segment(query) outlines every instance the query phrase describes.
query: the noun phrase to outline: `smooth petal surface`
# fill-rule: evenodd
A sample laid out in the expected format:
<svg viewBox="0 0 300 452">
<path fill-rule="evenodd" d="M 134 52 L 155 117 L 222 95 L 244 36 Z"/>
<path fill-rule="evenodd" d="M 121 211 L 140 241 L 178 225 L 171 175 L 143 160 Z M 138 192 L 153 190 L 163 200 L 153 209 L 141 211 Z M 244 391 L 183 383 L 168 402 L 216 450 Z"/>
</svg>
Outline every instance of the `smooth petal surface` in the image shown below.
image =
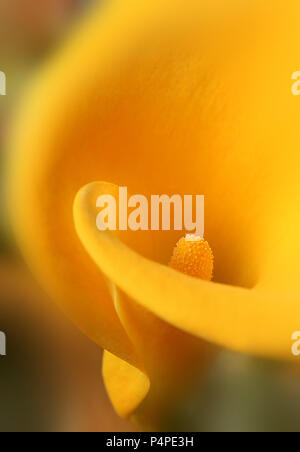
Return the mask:
<svg viewBox="0 0 300 452">
<path fill-rule="evenodd" d="M 295 293 L 285 294 L 260 290 L 237 288 L 198 280 L 179 273 L 171 269 L 144 258 L 127 247 L 109 232 L 99 232 L 96 226 L 96 199 L 102 192 L 116 192 L 116 187 L 103 183 L 93 183 L 83 188 L 76 197 L 74 208 L 75 225 L 79 236 L 87 251 L 107 277 L 111 280 L 130 297 L 151 312 L 174 326 L 191 334 L 238 351 L 280 358 L 291 358 L 291 334 L 296 328 L 300 312 L 299 295 Z"/>
<path fill-rule="evenodd" d="M 300 164 L 299 99 L 291 95 L 291 74 L 299 68 L 299 47 L 298 43 L 300 8 L 298 0 L 283 1 L 239 0 L 156 0 L 145 2 L 137 0 L 112 0 L 104 5 L 99 1 L 64 48 L 37 77 L 28 93 L 12 138 L 9 199 L 16 231 L 29 262 L 68 314 L 92 339 L 118 357 L 150 374 L 158 371 L 152 362 L 162 363 L 155 341 L 147 360 L 141 360 L 146 339 L 139 336 L 138 321 L 144 326 L 155 322 L 163 332 L 168 324 L 189 334 L 241 351 L 277 357 L 290 357 L 290 335 L 298 329 L 299 293 L 298 261 L 300 257 L 299 170 Z M 83 189 L 76 199 L 75 218 L 79 239 L 75 230 L 72 213 L 74 198 L 80 189 L 95 180 L 104 180 L 130 187 L 132 193 L 153 194 L 204 194 L 206 198 L 206 238 L 214 250 L 216 266 L 214 284 L 193 280 L 166 267 L 179 233 L 126 233 L 115 236 L 95 230 L 95 191 L 113 190 L 111 185 L 100 184 Z M 115 291 L 122 291 L 126 296 L 112 296 Z M 144 392 L 138 391 L 135 403 Z M 124 405 L 122 412 L 132 411 Z"/>
<path fill-rule="evenodd" d="M 104 352 L 103 363 L 103 375 L 106 388 L 108 393 L 117 413 L 124 418 L 130 417 L 146 396 L 148 393 L 150 384 L 148 379 L 144 373 L 117 357 L 108 352 Z"/>
<path fill-rule="evenodd" d="M 75 260 L 79 246 L 73 231 L 70 212 L 75 194 L 84 185 L 95 180 L 107 180 L 130 186 L 133 193 L 203 193 L 206 197 L 206 233 L 216 257 L 215 277 L 217 281 L 252 288 L 261 278 L 261 271 L 264 267 L 269 282 L 297 280 L 279 264 L 292 243 L 298 257 L 298 235 L 287 234 L 289 242 L 284 247 L 280 244 L 288 202 L 292 203 L 298 190 L 297 169 L 299 165 L 298 102 L 291 94 L 291 74 L 298 66 L 297 23 L 299 4 L 293 0 L 288 10 L 283 2 L 252 2 L 191 1 L 188 8 L 183 0 L 149 2 L 114 0 L 106 6 L 97 6 L 72 39 L 37 78 L 20 115 L 19 126 L 12 142 L 13 171 L 10 178 L 13 183 L 11 204 L 18 223 L 23 216 L 24 241 L 28 242 L 31 229 L 43 230 L 41 240 L 28 246 L 27 254 L 37 254 L 45 248 L 47 266 L 56 253 L 63 269 L 55 260 L 47 272 L 66 292 L 72 284 L 73 276 L 62 281 L 61 273 L 68 273 L 72 267 L 82 274 L 87 275 L 92 287 L 99 285 L 95 274 L 86 263 L 84 273 L 80 268 L 85 257 Z M 167 262 L 178 234 L 163 234 L 134 249 L 160 262 Z M 292 218 L 296 232 L 300 219 L 295 210 Z M 58 233 L 63 238 L 55 247 Z M 21 209 L 23 205 L 27 206 L 27 216 Z"/>
<path fill-rule="evenodd" d="M 163 417 L 173 404 L 175 399 L 179 399 L 187 389 L 186 382 L 192 382 L 194 377 L 204 370 L 215 355 L 215 351 L 205 341 L 200 341 L 188 334 L 162 320 L 130 299 L 114 284 L 110 289 L 116 311 L 124 328 L 135 349 L 139 370 L 135 372 L 132 366 L 127 366 L 115 356 L 111 356 L 107 364 L 107 357 L 103 363 L 103 372 L 109 394 L 117 412 L 121 412 L 128 417 L 134 412 L 137 405 L 137 400 L 143 401 L 145 397 L 145 392 L 140 390 L 140 383 L 136 387 L 136 393 L 133 394 L 136 379 L 142 384 L 142 373 L 145 381 L 143 388 L 151 391 L 135 417 L 145 428 L 146 424 L 151 431 L 153 427 L 153 419 L 159 425 L 164 421 Z M 91 248 L 97 253 L 97 247 L 94 248 L 92 233 L 85 221 L 85 216 L 87 211 L 91 212 L 90 221 L 96 226 L 96 209 L 89 209 L 89 207 L 95 207 L 98 196 L 105 194 L 111 194 L 118 201 L 118 187 L 112 184 L 104 183 L 93 183 L 81 190 L 75 200 L 74 209 L 74 214 L 76 229 L 85 246 L 88 241 Z M 119 386 L 128 384 L 128 388 L 119 400 Z M 156 303 L 164 304 L 164 295 L 162 291 Z M 85 204 L 87 208 L 86 212 L 81 211 L 81 203 Z M 114 379 L 109 376 L 115 372 Z M 96 228 L 96 235 L 101 234 Z M 126 376 L 122 382 L 125 371 Z"/>
</svg>

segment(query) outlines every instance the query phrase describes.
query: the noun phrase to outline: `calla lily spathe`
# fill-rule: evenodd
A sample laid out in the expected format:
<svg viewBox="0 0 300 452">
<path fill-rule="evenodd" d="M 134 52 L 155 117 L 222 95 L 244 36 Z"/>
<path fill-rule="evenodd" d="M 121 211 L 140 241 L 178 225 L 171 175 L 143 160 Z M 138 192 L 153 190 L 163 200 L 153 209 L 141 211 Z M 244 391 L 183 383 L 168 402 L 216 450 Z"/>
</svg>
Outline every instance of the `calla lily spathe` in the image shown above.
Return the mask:
<svg viewBox="0 0 300 452">
<path fill-rule="evenodd" d="M 165 396 L 181 385 L 199 360 L 204 364 L 210 355 L 209 342 L 242 352 L 278 358 L 291 358 L 291 333 L 299 329 L 300 295 L 298 263 L 300 252 L 299 116 L 300 101 L 291 94 L 291 75 L 300 65 L 298 38 L 300 6 L 297 0 L 270 2 L 229 0 L 151 0 L 112 0 L 105 5 L 97 4 L 65 46 L 37 76 L 17 119 L 11 143 L 10 200 L 15 228 L 27 259 L 46 286 L 77 325 L 93 340 L 105 349 L 103 373 L 108 391 L 116 409 L 123 416 L 131 416 L 138 408 L 142 417 L 154 412 Z M 155 193 L 204 194 L 206 198 L 206 237 L 215 253 L 215 283 L 201 281 L 166 267 L 179 233 L 146 232 L 100 233 L 96 228 L 96 195 L 114 193 L 119 186 L 128 186 L 132 192 L 148 195 Z"/>
</svg>

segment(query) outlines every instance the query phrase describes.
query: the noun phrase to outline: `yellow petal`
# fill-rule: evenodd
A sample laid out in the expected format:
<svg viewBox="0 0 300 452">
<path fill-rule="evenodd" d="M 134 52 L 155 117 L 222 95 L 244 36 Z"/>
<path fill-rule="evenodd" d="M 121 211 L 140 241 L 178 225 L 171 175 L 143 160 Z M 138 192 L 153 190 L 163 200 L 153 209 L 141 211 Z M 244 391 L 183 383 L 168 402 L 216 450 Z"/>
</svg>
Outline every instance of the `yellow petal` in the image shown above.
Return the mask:
<svg viewBox="0 0 300 452">
<path fill-rule="evenodd" d="M 105 5 L 99 2 L 64 47 L 37 77 L 25 100 L 11 145 L 12 163 L 10 204 L 15 213 L 17 223 L 22 216 L 21 232 L 29 255 L 43 253 L 49 286 L 59 285 L 59 292 L 67 292 L 76 280 L 81 298 L 85 294 L 91 307 L 96 293 L 106 292 L 82 254 L 72 228 L 71 211 L 73 199 L 79 188 L 94 180 L 110 180 L 122 185 L 130 184 L 133 193 L 200 193 L 206 196 L 206 223 L 207 239 L 216 253 L 215 279 L 221 282 L 252 288 L 260 278 L 262 268 L 267 267 L 265 278 L 273 284 L 280 280 L 290 282 L 290 270 L 274 264 L 287 255 L 278 244 L 289 197 L 298 192 L 299 140 L 297 117 L 299 108 L 297 100 L 291 94 L 291 74 L 298 65 L 298 32 L 299 2 L 291 0 L 290 8 L 286 8 L 284 0 L 277 0 L 276 5 L 256 0 L 244 3 L 234 0 L 190 0 L 188 8 L 184 0 L 154 0 L 150 2 L 115 0 Z M 136 250 L 147 256 L 162 262 L 169 258 L 171 248 L 179 237 L 175 233 L 151 240 Z M 300 249 L 298 236 L 294 234 L 284 248 Z M 66 308 L 78 324 L 85 315 L 81 312 L 71 314 L 70 300 Z M 272 231 L 276 211 L 280 222 L 276 231 Z M 294 216 L 295 231 L 300 226 L 300 217 Z M 31 240 L 32 230 L 39 231 L 37 240 Z M 96 339 L 100 343 L 106 343 L 105 337 Z"/>
<path fill-rule="evenodd" d="M 169 287 L 173 272 L 144 260 L 143 270 L 150 268 L 151 282 L 143 278 L 135 285 L 133 274 L 140 260 L 116 241 L 108 240 L 110 252 L 98 263 L 122 287 L 143 305 L 180 328 L 180 319 L 185 329 L 242 350 L 262 350 L 266 342 L 266 354 L 286 353 L 286 332 L 294 327 L 292 312 L 297 306 L 300 215 L 289 206 L 297 205 L 299 198 L 298 168 L 300 164 L 298 123 L 299 103 L 291 94 L 291 74 L 298 64 L 299 1 L 291 0 L 289 9 L 284 2 L 200 0 L 172 0 L 144 2 L 137 0 L 115 0 L 104 7 L 99 3 L 65 47 L 38 76 L 24 103 L 11 145 L 12 162 L 10 200 L 16 227 L 27 256 L 37 272 L 77 324 L 98 343 L 133 363 L 135 354 L 113 306 L 105 283 L 83 249 L 74 231 L 71 211 L 74 198 L 80 187 L 94 180 L 110 180 L 130 187 L 135 193 L 204 193 L 207 199 L 206 218 L 207 239 L 214 250 L 216 262 L 215 277 L 217 281 L 250 288 L 260 283 L 267 293 L 193 282 L 186 277 L 176 275 L 178 295 Z M 133 247 L 144 256 L 165 263 L 176 240 L 176 234 L 150 236 Z M 122 272 L 106 266 L 113 248 L 124 256 Z M 166 301 L 163 305 L 151 296 L 166 289 Z M 275 288 L 284 293 L 288 284 L 289 294 L 266 295 Z M 133 234 L 128 234 L 127 245 L 134 242 Z M 282 233 L 287 230 L 286 237 L 281 241 Z M 291 262 L 286 259 L 294 252 Z M 154 282 L 158 287 L 147 287 Z M 269 331 L 262 333 L 267 324 Z M 129 279 L 125 281 L 125 268 Z M 256 321 L 257 331 L 252 331 Z"/>
<path fill-rule="evenodd" d="M 126 362 L 106 351 L 105 350 L 103 358 L 103 376 L 105 385 L 109 396 L 117 413 L 124 418 L 129 418 L 147 395 L 149 388 L 149 381 L 145 374 L 136 368 Z"/>
<path fill-rule="evenodd" d="M 148 375 L 150 382 L 150 390 L 147 398 L 135 415 L 135 420 L 142 425 L 154 429 L 163 424 L 172 411 L 174 405 L 187 393 L 191 391 L 195 382 L 199 383 L 216 354 L 216 349 L 212 347 L 206 342 L 198 339 L 172 326 L 128 298 L 124 293 L 117 289 L 115 303 L 118 314 L 130 338 L 135 345 L 138 356 L 143 364 L 144 372 Z"/>
<path fill-rule="evenodd" d="M 136 415 L 137 420 L 152 429 L 153 418 L 159 425 L 159 419 L 164 417 L 174 402 L 174 398 L 178 399 L 188 388 L 198 371 L 203 371 L 207 365 L 213 358 L 215 354 L 207 344 L 173 327 L 133 302 L 115 286 L 111 291 L 115 307 L 121 322 L 130 340 L 134 345 L 140 370 L 136 372 L 139 379 L 142 371 L 149 380 L 149 387 L 150 391 L 146 401 Z M 133 380 L 129 385 L 129 393 L 132 397 L 132 403 L 126 391 L 126 402 L 130 408 L 131 402 L 135 407 L 141 391 L 137 385 L 137 393 L 132 395 L 135 377 L 134 369 L 130 366 L 130 372 L 122 383 L 123 373 L 118 372 L 114 377 L 111 385 L 108 377 L 106 375 L 106 384 L 109 389 L 109 394 L 114 405 L 119 413 L 118 391 L 114 389 L 116 380 L 125 387 L 131 375 Z M 78 196 L 84 198 L 88 205 L 95 207 L 98 196 L 104 194 L 112 194 L 117 200 L 118 194 L 118 187 L 112 184 L 104 183 L 94 183 L 84 188 Z M 75 222 L 76 226 L 80 223 L 79 229 L 86 227 L 80 221 L 81 215 L 78 210 L 76 199 L 74 207 Z M 90 209 L 91 220 L 96 226 L 96 209 Z M 90 235 L 89 230 L 85 230 L 86 240 Z M 122 396 L 120 404 L 123 406 L 124 401 Z M 162 292 L 159 299 L 163 298 L 164 294 Z M 113 361 L 118 362 L 116 356 Z M 135 411 L 128 408 L 129 412 Z M 101 234 L 97 229 L 96 233 Z"/>
<path fill-rule="evenodd" d="M 108 190 L 108 184 L 94 183 L 85 187 L 78 193 L 74 205 L 74 218 L 77 232 L 87 251 L 102 271 L 122 290 L 130 297 L 151 312 L 172 325 L 194 335 L 241 352 L 253 353 L 266 356 L 291 358 L 291 333 L 297 329 L 297 315 L 300 311 L 297 294 L 285 294 L 239 288 L 203 281 L 184 275 L 165 266 L 153 262 L 139 255 L 122 243 L 110 232 L 99 232 L 96 226 L 96 200 L 100 193 Z M 113 185 L 110 190 L 117 190 Z"/>
</svg>

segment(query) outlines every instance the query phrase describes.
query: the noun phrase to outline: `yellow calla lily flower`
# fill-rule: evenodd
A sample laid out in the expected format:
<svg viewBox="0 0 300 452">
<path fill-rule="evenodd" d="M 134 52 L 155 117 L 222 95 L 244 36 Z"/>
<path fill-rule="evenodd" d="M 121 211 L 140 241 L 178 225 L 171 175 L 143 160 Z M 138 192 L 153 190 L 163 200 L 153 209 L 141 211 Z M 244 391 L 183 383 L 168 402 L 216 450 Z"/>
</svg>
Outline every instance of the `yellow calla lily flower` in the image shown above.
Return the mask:
<svg viewBox="0 0 300 452">
<path fill-rule="evenodd" d="M 112 0 L 106 5 L 97 4 L 62 51 L 38 75 L 20 113 L 11 143 L 10 202 L 16 230 L 28 260 L 40 278 L 72 319 L 90 338 L 105 349 L 103 373 L 108 392 L 119 414 L 127 418 L 136 412 L 147 423 L 160 406 L 170 403 L 169 395 L 180 387 L 199 361 L 205 366 L 211 354 L 207 341 L 245 353 L 285 359 L 291 357 L 291 334 L 299 328 L 300 297 L 298 271 L 300 248 L 299 124 L 300 100 L 291 93 L 292 75 L 300 66 L 298 39 L 300 6 L 297 0 L 271 2 L 226 0 L 151 0 Z M 176 232 L 99 232 L 96 227 L 96 195 L 114 193 L 117 187 L 114 183 L 147 196 L 153 193 L 205 194 L 206 200 L 206 237 L 215 254 L 214 283 L 194 278 L 167 266 L 180 233 Z"/>
</svg>

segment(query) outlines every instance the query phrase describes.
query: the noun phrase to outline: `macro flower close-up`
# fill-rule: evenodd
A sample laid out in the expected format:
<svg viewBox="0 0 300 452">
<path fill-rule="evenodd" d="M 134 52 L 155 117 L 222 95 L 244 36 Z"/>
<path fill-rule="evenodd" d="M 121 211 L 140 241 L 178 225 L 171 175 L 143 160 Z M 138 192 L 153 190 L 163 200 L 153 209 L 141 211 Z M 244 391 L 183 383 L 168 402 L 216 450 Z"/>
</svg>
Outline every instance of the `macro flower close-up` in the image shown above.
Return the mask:
<svg viewBox="0 0 300 452">
<path fill-rule="evenodd" d="M 25 260 L 43 288 L 82 332 L 103 350 L 102 373 L 106 391 L 115 410 L 120 417 L 133 421 L 141 430 L 160 430 L 207 375 L 222 350 L 275 361 L 295 361 L 292 351 L 293 335 L 300 330 L 300 295 L 298 261 L 300 250 L 299 120 L 300 100 L 292 94 L 292 75 L 299 67 L 298 33 L 300 18 L 300 4 L 295 0 L 273 2 L 224 0 L 111 0 L 93 2 L 52 57 L 45 61 L 32 77 L 10 126 L 6 183 L 7 203 L 15 236 Z M 200 195 L 205 196 L 204 239 L 176 227 L 163 230 L 144 227 L 99 230 L 96 220 L 99 213 L 99 197 L 116 200 L 117 219 L 120 223 L 120 187 L 128 187 L 128 195 L 138 193 L 148 198 L 159 195 L 175 196 Z"/>
</svg>

